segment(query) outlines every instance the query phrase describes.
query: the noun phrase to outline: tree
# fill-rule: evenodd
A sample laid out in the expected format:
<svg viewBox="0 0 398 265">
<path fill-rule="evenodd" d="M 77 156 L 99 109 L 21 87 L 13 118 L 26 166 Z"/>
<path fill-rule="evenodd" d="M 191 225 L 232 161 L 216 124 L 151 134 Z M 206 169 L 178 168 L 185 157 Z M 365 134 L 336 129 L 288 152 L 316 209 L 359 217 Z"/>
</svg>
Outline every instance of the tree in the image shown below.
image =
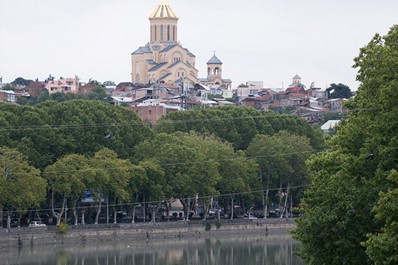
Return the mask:
<svg viewBox="0 0 398 265">
<path fill-rule="evenodd" d="M 109 80 L 107 81 L 105 81 L 101 84 L 104 86 L 114 86 L 117 84 L 113 81 Z"/>
<path fill-rule="evenodd" d="M 51 207 L 53 216 L 57 219 L 57 225 L 59 225 L 62 217 L 68 207 L 68 200 L 72 208 L 74 216 L 75 224 L 76 225 L 78 220 L 77 211 L 77 202 L 83 198 L 84 193 L 87 188 L 87 183 L 91 183 L 94 178 L 94 170 L 90 165 L 88 159 L 82 155 L 72 154 L 61 158 L 51 165 L 46 168 L 43 173 L 48 182 L 50 194 L 51 194 Z M 61 204 L 57 204 L 57 198 L 60 198 Z M 66 217 L 64 222 L 67 222 Z"/>
<path fill-rule="evenodd" d="M 175 135 L 161 134 L 155 135 L 155 139 L 144 141 L 135 148 L 134 162 L 139 162 L 147 160 L 154 160 L 162 166 L 165 174 L 165 186 L 163 189 L 166 198 L 180 198 L 184 205 L 185 216 L 187 216 L 190 198 L 194 198 L 198 194 L 208 195 L 216 193 L 215 186 L 219 179 L 219 175 L 216 162 L 206 160 L 204 154 L 196 149 L 191 147 L 186 144 Z"/>
<path fill-rule="evenodd" d="M 352 97 L 353 95 L 353 94 L 349 87 L 341 83 L 338 84 L 332 83 L 329 88 L 326 89 L 330 96 L 330 98 L 346 98 L 348 99 Z M 329 92 L 332 91 L 334 92 Z"/>
<path fill-rule="evenodd" d="M 324 142 L 322 132 L 318 129 L 313 128 L 303 119 L 295 115 L 288 116 L 279 114 L 275 112 L 265 112 L 246 107 L 221 107 L 223 108 L 204 109 L 200 109 L 181 112 L 175 112 L 171 113 L 159 120 L 154 129 L 157 132 L 172 133 L 177 131 L 186 132 L 195 131 L 201 134 L 212 134 L 231 143 L 235 150 L 245 150 L 253 138 L 258 134 L 262 134 L 271 135 L 281 130 L 285 130 L 294 134 L 307 136 L 310 140 L 311 144 L 315 149 L 320 150 L 324 147 Z"/>
<path fill-rule="evenodd" d="M 90 185 L 94 185 L 96 187 L 90 187 L 92 193 L 95 194 L 101 193 L 108 198 L 108 204 L 112 203 L 114 215 L 114 223 L 116 223 L 116 211 L 115 206 L 120 203 L 124 203 L 129 201 L 130 197 L 128 190 L 129 183 L 132 176 L 131 171 L 133 166 L 129 160 L 123 160 L 118 158 L 117 153 L 107 148 L 103 148 L 95 154 L 94 158 L 92 161 L 92 165 L 96 168 L 99 178 L 94 180 Z M 101 209 L 101 198 L 98 198 L 99 205 L 96 218 L 96 224 L 98 223 L 98 219 Z"/>
<path fill-rule="evenodd" d="M 266 187 L 266 205 L 264 205 L 264 217 L 267 213 L 268 198 L 269 196 L 269 189 L 274 190 L 278 188 L 279 204 L 285 211 L 287 200 L 290 194 L 290 190 L 292 186 L 303 186 L 308 185 L 307 172 L 305 162 L 314 151 L 310 144 L 309 139 L 304 136 L 298 136 L 285 131 L 281 131 L 271 136 L 263 135 L 257 135 L 250 144 L 246 152 L 247 156 L 256 160 L 259 165 L 262 183 L 262 187 Z M 300 189 L 296 189 L 295 196 Z M 282 193 L 283 189 L 286 192 Z M 284 198 L 284 204 L 282 201 Z"/>
<path fill-rule="evenodd" d="M 396 187 L 386 192 L 381 192 L 379 201 L 378 202 L 374 209 L 376 213 L 376 218 L 385 224 L 379 232 L 369 235 L 369 239 L 361 245 L 366 246 L 366 252 L 376 265 L 393 265 L 398 263 L 398 244 L 397 246 L 398 238 L 398 222 L 397 224 L 398 216 L 398 188 Z M 398 174 L 396 170 L 392 170 L 387 178 L 398 185 Z"/>
<path fill-rule="evenodd" d="M 8 229 L 10 226 L 11 215 L 13 211 L 20 213 L 19 218 L 21 218 L 21 213 L 26 213 L 29 208 L 33 207 L 37 207 L 44 201 L 46 192 L 46 182 L 40 175 L 40 171 L 34 167 L 30 166 L 24 156 L 19 152 L 17 150 L 4 147 L 0 147 L 0 209 L 2 214 L 4 206 L 9 211 L 7 225 Z"/>
<path fill-rule="evenodd" d="M 398 166 L 397 158 L 398 154 L 398 127 L 396 102 L 398 101 L 398 81 L 396 73 L 398 68 L 398 26 L 394 25 L 384 38 L 377 33 L 366 46 L 360 49 L 360 54 L 355 59 L 354 67 L 358 68 L 357 80 L 361 83 L 355 98 L 348 101 L 349 114 L 347 120 L 342 121 L 336 135 L 331 138 L 328 150 L 311 158 L 308 165 L 312 185 L 306 192 L 305 197 L 302 203 L 305 213 L 297 222 L 297 228 L 293 235 L 302 242 L 300 252 L 309 264 L 372 264 L 372 259 L 379 264 L 390 264 L 394 263 L 395 256 L 390 254 L 383 257 L 384 251 L 391 250 L 389 241 L 395 239 L 397 233 L 391 229 L 388 216 L 376 215 L 374 209 L 381 214 L 383 205 L 389 207 L 385 199 L 391 195 L 388 190 L 396 187 L 394 172 Z M 367 234 L 371 237 L 367 243 L 362 243 L 368 240 Z M 382 244 L 375 248 L 375 243 Z"/>
<path fill-rule="evenodd" d="M 0 104 L 0 145 L 16 148 L 26 156 L 32 165 L 42 170 L 46 167 L 65 155 L 74 153 L 92 156 L 103 147 L 115 150 L 120 158 L 127 158 L 132 156 L 134 146 L 143 140 L 152 137 L 152 130 L 142 122 L 134 112 L 128 109 L 111 105 L 105 102 L 97 101 L 73 100 L 60 103 L 52 101 L 46 101 L 34 107 L 20 106 L 9 104 Z"/>
<path fill-rule="evenodd" d="M 32 80 L 25 79 L 21 77 L 16 78 L 13 82 L 10 83 L 13 85 L 18 85 L 25 86 L 29 85 L 29 84 Z"/>
</svg>

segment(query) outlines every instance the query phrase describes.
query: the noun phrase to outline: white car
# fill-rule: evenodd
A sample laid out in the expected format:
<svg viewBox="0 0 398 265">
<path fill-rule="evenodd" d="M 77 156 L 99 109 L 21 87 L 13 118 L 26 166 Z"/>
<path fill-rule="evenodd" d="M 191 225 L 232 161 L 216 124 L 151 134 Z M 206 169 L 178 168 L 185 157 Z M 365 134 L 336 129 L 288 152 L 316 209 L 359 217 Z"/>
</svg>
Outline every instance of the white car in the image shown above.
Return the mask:
<svg viewBox="0 0 398 265">
<path fill-rule="evenodd" d="M 46 227 L 46 224 L 42 223 L 44 222 L 38 221 L 30 221 L 29 223 L 29 227 Z"/>
</svg>

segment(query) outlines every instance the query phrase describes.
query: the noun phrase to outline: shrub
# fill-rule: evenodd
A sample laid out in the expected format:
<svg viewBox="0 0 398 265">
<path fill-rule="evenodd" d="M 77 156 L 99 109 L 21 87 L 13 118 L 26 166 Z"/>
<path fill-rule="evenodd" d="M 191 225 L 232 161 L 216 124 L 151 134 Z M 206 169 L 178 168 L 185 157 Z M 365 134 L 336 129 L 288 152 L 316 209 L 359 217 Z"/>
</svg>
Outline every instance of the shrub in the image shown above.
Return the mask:
<svg viewBox="0 0 398 265">
<path fill-rule="evenodd" d="M 57 229 L 58 233 L 64 234 L 68 232 L 68 225 L 65 223 L 60 223 Z"/>
<path fill-rule="evenodd" d="M 205 227 L 205 231 L 210 231 L 211 229 L 211 223 L 210 222 L 206 222 Z"/>
</svg>

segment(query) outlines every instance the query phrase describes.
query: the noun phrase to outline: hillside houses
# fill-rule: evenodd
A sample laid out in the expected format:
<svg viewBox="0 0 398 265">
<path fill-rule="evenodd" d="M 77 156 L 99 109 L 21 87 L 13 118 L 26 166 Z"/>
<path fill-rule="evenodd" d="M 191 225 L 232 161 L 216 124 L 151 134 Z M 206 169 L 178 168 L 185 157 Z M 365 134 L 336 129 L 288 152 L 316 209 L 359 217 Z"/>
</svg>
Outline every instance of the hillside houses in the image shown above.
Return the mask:
<svg viewBox="0 0 398 265">
<path fill-rule="evenodd" d="M 293 78 L 293 82 L 283 91 L 278 91 L 270 89 L 261 88 L 252 88 L 248 86 L 238 87 L 236 93 L 238 101 L 238 105 L 250 107 L 253 107 L 260 110 L 274 110 L 276 111 L 289 110 L 303 117 L 309 122 L 319 122 L 321 117 L 320 113 L 325 112 L 335 112 L 342 113 L 348 111 L 344 107 L 344 103 L 347 99 L 338 98 L 329 100 L 327 91 L 323 91 L 319 88 L 314 87 L 313 85 L 308 89 L 301 83 L 301 79 L 297 74 Z M 249 94 L 245 93 L 245 89 L 250 91 Z"/>
<path fill-rule="evenodd" d="M 114 86 L 105 87 L 108 96 L 105 100 L 112 104 L 125 106 L 136 112 L 143 121 L 153 125 L 162 117 L 171 112 L 191 109 L 199 107 L 214 107 L 230 105 L 244 106 L 266 111 L 271 110 L 299 115 L 311 123 L 323 121 L 321 113 L 326 112 L 342 113 L 347 111 L 344 107 L 345 99 L 340 98 L 330 99 L 328 92 L 316 87 L 312 84 L 308 89 L 302 84 L 300 76 L 296 75 L 292 78 L 292 83 L 284 90 L 278 89 L 264 88 L 262 81 L 250 81 L 239 86 L 235 90 L 227 89 L 220 85 L 212 85 L 185 83 L 170 83 L 160 82 L 150 85 L 128 82 L 122 82 Z M 26 86 L 15 86 L 15 92 L 0 92 L 0 101 L 15 102 L 17 97 L 36 97 L 43 93 L 53 94 L 57 92 L 85 95 L 92 92 L 96 85 L 92 83 L 81 83 L 78 78 L 61 78 L 57 80 L 49 79 L 44 82 L 32 81 Z"/>
</svg>

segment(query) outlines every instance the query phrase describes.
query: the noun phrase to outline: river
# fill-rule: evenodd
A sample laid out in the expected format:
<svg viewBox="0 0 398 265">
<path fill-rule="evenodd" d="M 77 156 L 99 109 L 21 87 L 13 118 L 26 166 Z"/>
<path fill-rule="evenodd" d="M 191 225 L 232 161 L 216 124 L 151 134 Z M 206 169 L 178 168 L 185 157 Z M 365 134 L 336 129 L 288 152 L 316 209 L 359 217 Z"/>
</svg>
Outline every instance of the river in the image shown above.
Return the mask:
<svg viewBox="0 0 398 265">
<path fill-rule="evenodd" d="M 211 238 L 186 238 L 170 240 L 151 240 L 147 242 L 127 241 L 115 243 L 102 243 L 68 246 L 28 246 L 12 249 L 0 249 L 0 265 L 21 265 L 25 264 L 34 265 L 155 265 L 255 265 L 259 264 L 276 265 L 302 265 L 306 264 L 293 253 L 299 244 L 288 234 L 282 235 L 263 235 L 235 236 Z"/>
</svg>

